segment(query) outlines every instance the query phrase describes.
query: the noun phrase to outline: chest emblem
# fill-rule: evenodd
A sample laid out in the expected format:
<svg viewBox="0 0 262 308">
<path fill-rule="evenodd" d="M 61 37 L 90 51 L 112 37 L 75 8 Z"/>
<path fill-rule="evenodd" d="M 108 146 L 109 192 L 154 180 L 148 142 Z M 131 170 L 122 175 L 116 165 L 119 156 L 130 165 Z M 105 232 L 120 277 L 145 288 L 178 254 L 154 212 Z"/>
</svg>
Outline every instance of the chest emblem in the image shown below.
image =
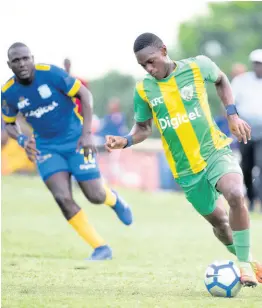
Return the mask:
<svg viewBox="0 0 262 308">
<path fill-rule="evenodd" d="M 48 85 L 44 84 L 45 85 L 40 85 L 42 86 L 38 87 L 38 91 L 42 99 L 46 99 L 50 97 L 51 97 L 52 93 L 50 87 L 49 89 Z"/>
</svg>

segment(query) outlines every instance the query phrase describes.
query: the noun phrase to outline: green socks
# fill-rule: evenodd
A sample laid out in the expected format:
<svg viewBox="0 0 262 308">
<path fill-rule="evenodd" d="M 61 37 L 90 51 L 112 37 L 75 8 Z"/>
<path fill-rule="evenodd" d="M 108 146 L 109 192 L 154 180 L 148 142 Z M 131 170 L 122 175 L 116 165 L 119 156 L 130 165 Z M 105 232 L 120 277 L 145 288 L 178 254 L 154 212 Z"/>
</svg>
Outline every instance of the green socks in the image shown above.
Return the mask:
<svg viewBox="0 0 262 308">
<path fill-rule="evenodd" d="M 248 229 L 244 230 L 238 231 L 233 231 L 233 243 L 235 244 L 227 246 L 228 250 L 232 249 L 232 247 L 230 249 L 229 246 L 233 246 L 234 246 L 236 254 L 237 257 L 240 262 L 249 262 L 250 256 L 249 252 L 250 250 L 250 230 Z"/>
<path fill-rule="evenodd" d="M 234 254 L 235 256 L 236 254 L 236 252 L 234 244 L 230 244 L 232 245 L 226 245 L 226 247 L 230 253 Z"/>
</svg>

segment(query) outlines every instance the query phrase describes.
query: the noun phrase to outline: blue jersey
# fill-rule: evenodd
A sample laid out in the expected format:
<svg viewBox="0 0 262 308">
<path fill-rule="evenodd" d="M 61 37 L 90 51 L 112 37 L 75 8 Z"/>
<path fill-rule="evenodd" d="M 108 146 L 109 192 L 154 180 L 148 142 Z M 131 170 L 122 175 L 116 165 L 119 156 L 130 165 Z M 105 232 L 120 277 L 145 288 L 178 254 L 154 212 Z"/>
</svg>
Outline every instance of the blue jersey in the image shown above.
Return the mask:
<svg viewBox="0 0 262 308">
<path fill-rule="evenodd" d="M 80 136 L 82 127 L 81 116 L 76 111 L 76 106 L 73 98 L 79 90 L 81 85 L 80 81 L 68 75 L 64 70 L 52 65 L 45 65 L 39 64 L 35 66 L 35 73 L 34 78 L 31 84 L 25 85 L 18 83 L 14 77 L 9 80 L 2 88 L 2 117 L 6 123 L 10 123 L 15 122 L 18 112 L 22 113 L 26 120 L 31 126 L 34 132 L 37 144 L 54 144 L 62 142 L 66 142 L 75 139 Z"/>
</svg>

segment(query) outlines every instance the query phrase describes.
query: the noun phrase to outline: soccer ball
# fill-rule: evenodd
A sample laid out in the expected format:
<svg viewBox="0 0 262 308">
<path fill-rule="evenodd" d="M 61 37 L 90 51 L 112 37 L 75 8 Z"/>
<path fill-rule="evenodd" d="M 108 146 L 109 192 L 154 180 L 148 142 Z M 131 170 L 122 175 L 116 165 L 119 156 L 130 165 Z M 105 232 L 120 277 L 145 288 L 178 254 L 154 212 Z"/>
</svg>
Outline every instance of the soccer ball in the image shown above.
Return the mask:
<svg viewBox="0 0 262 308">
<path fill-rule="evenodd" d="M 209 265 L 206 270 L 204 280 L 206 287 L 208 291 L 212 296 L 219 297 L 235 297 L 240 290 L 242 286 L 240 280 L 240 271 L 233 261 L 226 260 L 224 261 L 216 261 Z"/>
</svg>

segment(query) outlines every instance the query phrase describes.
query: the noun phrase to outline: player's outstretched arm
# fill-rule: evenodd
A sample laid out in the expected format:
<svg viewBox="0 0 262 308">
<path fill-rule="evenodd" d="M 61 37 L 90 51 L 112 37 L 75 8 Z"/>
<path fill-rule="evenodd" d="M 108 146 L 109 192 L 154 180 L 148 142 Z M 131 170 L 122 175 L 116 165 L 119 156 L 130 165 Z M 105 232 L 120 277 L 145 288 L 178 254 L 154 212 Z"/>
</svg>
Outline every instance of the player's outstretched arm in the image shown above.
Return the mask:
<svg viewBox="0 0 262 308">
<path fill-rule="evenodd" d="M 150 136 L 152 132 L 152 119 L 142 122 L 136 122 L 131 131 L 126 137 L 108 135 L 107 134 L 106 139 L 105 147 L 108 152 L 110 152 L 115 149 L 122 149 L 138 143 L 142 142 Z"/>
<path fill-rule="evenodd" d="M 234 101 L 232 90 L 229 81 L 227 77 L 224 73 L 220 71 L 219 75 L 215 83 L 216 88 L 218 95 L 223 103 L 227 111 L 227 117 L 231 133 L 236 136 L 239 142 L 243 141 L 246 145 L 248 139 L 249 141 L 251 138 L 251 129 L 249 125 L 243 120 L 239 118 Z"/>
<path fill-rule="evenodd" d="M 92 135 L 91 127 L 92 123 L 92 95 L 90 91 L 83 85 L 81 85 L 81 86 L 78 92 L 77 91 L 77 96 L 80 98 L 82 106 L 82 113 L 84 121 L 83 122 L 82 134 L 78 141 L 77 150 L 84 149 L 84 154 L 87 158 L 91 151 L 91 153 L 96 152 L 96 150 Z"/>
</svg>

